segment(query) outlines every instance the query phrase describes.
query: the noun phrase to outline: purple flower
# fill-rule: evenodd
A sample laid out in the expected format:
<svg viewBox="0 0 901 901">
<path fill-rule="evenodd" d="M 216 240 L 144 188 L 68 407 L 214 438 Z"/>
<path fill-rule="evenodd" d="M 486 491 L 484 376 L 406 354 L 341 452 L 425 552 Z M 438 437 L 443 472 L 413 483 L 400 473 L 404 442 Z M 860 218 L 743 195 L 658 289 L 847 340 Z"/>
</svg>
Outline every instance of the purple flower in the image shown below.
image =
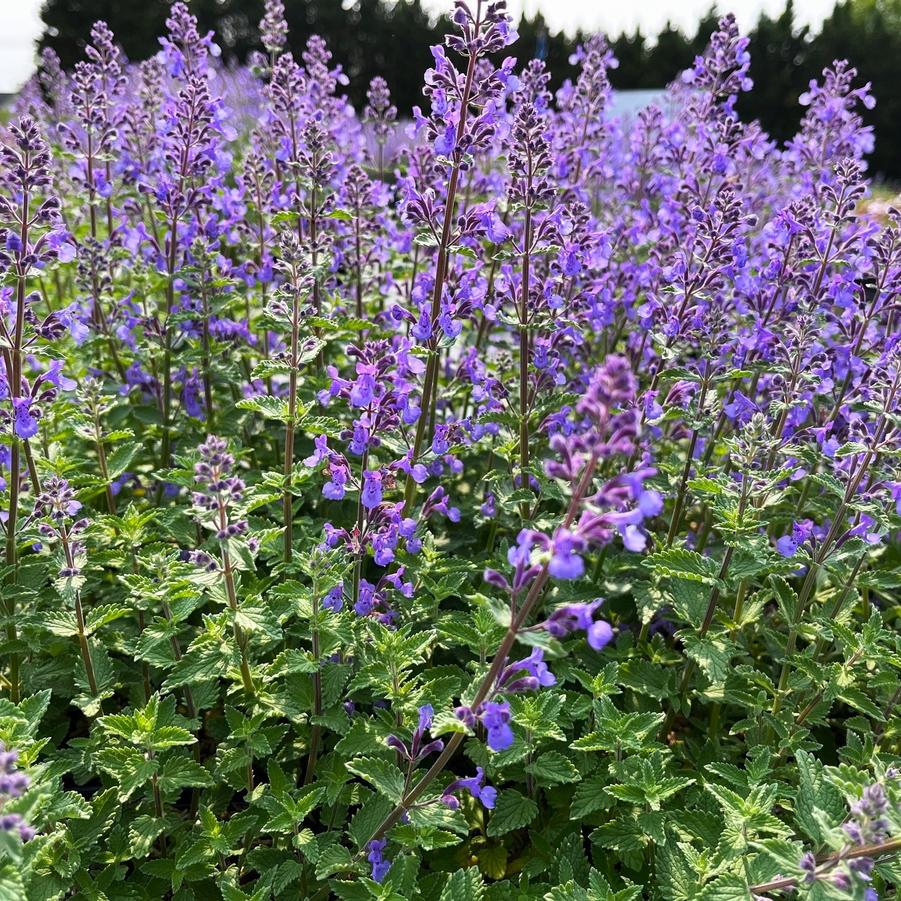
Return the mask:
<svg viewBox="0 0 901 901">
<path fill-rule="evenodd" d="M 419 717 L 417 729 L 421 734 L 428 730 L 431 726 L 434 715 L 434 711 L 432 705 L 425 705 L 419 708 L 418 713 Z"/>
<path fill-rule="evenodd" d="M 274 54 L 281 52 L 287 42 L 288 26 L 285 20 L 285 9 L 281 0 L 265 0 L 264 15 L 259 24 L 260 35 L 262 44 L 269 53 Z"/>
<path fill-rule="evenodd" d="M 498 791 L 485 783 L 485 775 L 482 767 L 477 767 L 475 776 L 456 780 L 444 789 L 441 800 L 448 807 L 455 809 L 460 805 L 453 793 L 462 790 L 468 791 L 473 798 L 480 801 L 486 809 L 494 809 Z"/>
<path fill-rule="evenodd" d="M 7 800 L 21 797 L 30 785 L 30 778 L 24 773 L 17 769 L 19 754 L 17 750 L 7 750 L 4 744 L 0 741 L 0 808 Z M 23 843 L 30 840 L 35 836 L 35 831 L 19 813 L 7 813 L 0 815 L 0 830 L 8 832 L 16 832 Z"/>
<path fill-rule="evenodd" d="M 535 647 L 528 657 L 508 664 L 502 672 L 498 679 L 498 685 L 501 690 L 511 692 L 526 690 L 534 690 L 540 687 L 546 687 L 556 684 L 556 678 L 549 670 L 545 662 L 543 649 Z M 524 672 L 529 674 L 525 679 L 520 675 Z"/>
<path fill-rule="evenodd" d="M 359 363 L 357 367 L 358 377 L 354 382 L 349 397 L 351 405 L 357 407 L 365 407 L 372 403 L 375 393 L 376 384 L 375 382 L 376 368 L 373 366 L 367 366 Z"/>
<path fill-rule="evenodd" d="M 454 712 L 456 718 L 470 729 L 474 728 L 477 720 L 477 718 L 471 707 L 465 706 L 458 706 Z"/>
<path fill-rule="evenodd" d="M 32 413 L 32 399 L 29 397 L 18 397 L 12 399 L 14 414 L 14 426 L 15 432 L 20 438 L 27 439 L 32 437 L 38 433 L 38 418 Z"/>
<path fill-rule="evenodd" d="M 807 884 L 812 884 L 816 878 L 816 860 L 814 856 L 811 852 L 805 852 L 798 864 L 800 868 L 804 873 L 803 881 Z"/>
<path fill-rule="evenodd" d="M 328 457 L 329 451 L 327 441 L 327 436 L 323 434 L 318 436 L 314 439 L 314 452 L 303 460 L 304 465 L 311 468 L 319 465 L 322 461 Z"/>
<path fill-rule="evenodd" d="M 418 721 L 417 726 L 413 733 L 409 746 L 401 739 L 395 735 L 388 735 L 387 744 L 407 760 L 412 762 L 416 762 L 432 754 L 441 752 L 444 748 L 444 742 L 439 739 L 423 744 L 424 734 L 430 729 L 434 714 L 432 705 L 423 705 L 418 710 Z"/>
<path fill-rule="evenodd" d="M 339 581 L 324 597 L 322 603 L 323 608 L 338 614 L 343 608 L 344 600 L 344 586 L 343 581 Z"/>
<path fill-rule="evenodd" d="M 322 495 L 331 500 L 341 500 L 345 495 L 345 488 L 348 478 L 348 472 L 346 466 L 338 465 L 332 468 L 330 481 L 325 484 L 322 489 Z"/>
<path fill-rule="evenodd" d="M 368 510 L 375 508 L 382 502 L 382 476 L 380 472 L 366 470 L 363 475 L 364 481 L 361 496 L 362 505 Z"/>
<path fill-rule="evenodd" d="M 613 630 L 611 626 L 608 622 L 601 620 L 596 620 L 588 629 L 586 634 L 589 646 L 598 651 L 602 650 L 613 638 Z"/>
<path fill-rule="evenodd" d="M 792 557 L 797 552 L 798 544 L 791 534 L 780 537 L 776 542 L 776 548 L 781 555 L 785 557 Z"/>
<path fill-rule="evenodd" d="M 810 520 L 803 520 L 793 523 L 792 532 L 779 538 L 776 542 L 776 549 L 783 557 L 793 557 L 800 547 L 813 539 L 815 532 L 814 523 Z"/>
<path fill-rule="evenodd" d="M 576 631 L 585 631 L 589 646 L 596 650 L 601 650 L 613 637 L 612 627 L 606 621 L 593 619 L 595 612 L 603 603 L 602 598 L 589 603 L 580 603 L 564 605 L 554 610 L 548 618 L 538 626 L 555 637 L 562 638 Z"/>
<path fill-rule="evenodd" d="M 560 529 L 554 536 L 552 555 L 548 568 L 551 575 L 555 578 L 569 580 L 580 578 L 584 573 L 584 562 L 579 554 L 584 548 L 584 542 L 576 535 L 566 530 Z"/>
<path fill-rule="evenodd" d="M 513 744 L 513 734 L 510 724 L 511 717 L 509 703 L 505 702 L 485 702 L 478 717 L 486 729 L 488 746 L 495 751 L 504 751 Z"/>
<path fill-rule="evenodd" d="M 367 845 L 368 851 L 367 859 L 372 866 L 371 878 L 377 883 L 381 883 L 387 875 L 391 866 L 391 862 L 384 859 L 383 852 L 388 842 L 384 839 L 374 839 Z"/>
</svg>

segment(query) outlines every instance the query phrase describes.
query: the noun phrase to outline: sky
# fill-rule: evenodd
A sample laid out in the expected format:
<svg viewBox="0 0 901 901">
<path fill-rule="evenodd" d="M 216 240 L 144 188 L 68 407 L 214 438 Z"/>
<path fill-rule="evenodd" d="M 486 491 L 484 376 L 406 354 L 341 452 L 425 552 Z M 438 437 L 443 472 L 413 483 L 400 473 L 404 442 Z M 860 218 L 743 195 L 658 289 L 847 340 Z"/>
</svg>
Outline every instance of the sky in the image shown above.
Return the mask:
<svg viewBox="0 0 901 901">
<path fill-rule="evenodd" d="M 710 8 L 711 0 L 633 0 L 629 3 L 606 0 L 508 0 L 508 9 L 517 19 L 523 8 L 530 16 L 540 9 L 552 30 L 564 29 L 572 31 L 580 27 L 587 30 L 602 30 L 613 36 L 639 28 L 647 35 L 655 35 L 668 20 L 687 31 L 693 31 L 699 19 Z M 0 93 L 15 91 L 31 73 L 35 64 L 34 43 L 41 33 L 39 13 L 41 0 L 0 0 Z M 784 7 L 784 0 L 724 0 L 718 4 L 720 9 L 734 11 L 742 28 L 751 28 L 762 10 L 775 15 Z M 835 0 L 796 0 L 795 4 L 798 20 L 816 25 L 832 10 Z M 450 8 L 452 0 L 422 0 L 430 11 L 439 12 Z"/>
</svg>

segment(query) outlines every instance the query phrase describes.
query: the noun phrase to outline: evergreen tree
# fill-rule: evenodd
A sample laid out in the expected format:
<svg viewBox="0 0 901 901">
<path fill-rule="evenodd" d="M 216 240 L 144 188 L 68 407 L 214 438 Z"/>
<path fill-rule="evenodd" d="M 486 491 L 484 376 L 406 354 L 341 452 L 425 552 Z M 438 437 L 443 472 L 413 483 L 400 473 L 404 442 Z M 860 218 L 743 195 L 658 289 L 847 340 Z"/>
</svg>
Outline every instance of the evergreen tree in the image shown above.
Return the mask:
<svg viewBox="0 0 901 901">
<path fill-rule="evenodd" d="M 797 101 L 809 82 L 836 59 L 847 58 L 858 68 L 861 81 L 871 81 L 878 105 L 866 117 L 876 130 L 876 149 L 871 158 L 871 169 L 893 179 L 901 176 L 901 0 L 841 0 L 816 34 L 796 23 L 793 0 L 788 0 L 785 10 L 774 19 L 763 13 L 749 36 L 754 90 L 741 96 L 738 108 L 744 119 L 757 119 L 774 138 L 784 141 L 795 132 L 802 112 Z M 292 0 L 286 4 L 291 50 L 299 57 L 310 34 L 321 34 L 350 79 L 349 96 L 358 109 L 365 103 L 365 93 L 372 76 L 381 75 L 386 79 L 402 116 L 422 102 L 421 75 L 433 63 L 429 46 L 442 41 L 448 22 L 431 20 L 419 0 L 356 0 L 348 6 L 338 0 Z M 67 69 L 82 58 L 90 27 L 99 18 L 107 21 L 130 60 L 141 60 L 157 51 L 170 0 L 145 0 L 135 3 L 112 0 L 45 0 L 41 13 L 46 29 L 38 47 L 52 46 Z M 620 66 L 609 74 L 616 89 L 663 88 L 704 49 L 718 18 L 711 8 L 690 38 L 670 23 L 650 42 L 639 30 L 611 41 Z M 263 0 L 188 0 L 203 29 L 214 29 L 225 60 L 240 62 L 259 46 L 257 28 L 263 12 Z M 545 59 L 554 89 L 575 71 L 569 58 L 584 35 L 553 34 L 540 13 L 533 18 L 522 17 L 518 25 L 520 41 L 507 50 L 523 62 L 535 56 Z"/>
<path fill-rule="evenodd" d="M 875 108 L 865 114 L 865 120 L 875 128 L 876 146 L 870 158 L 870 168 L 874 173 L 893 179 L 901 179 L 901 31 L 901 0 L 845 0 L 837 5 L 831 16 L 827 18 L 811 46 L 810 67 L 812 71 L 820 70 L 835 59 L 848 58 L 859 71 L 859 80 L 872 82 L 872 90 L 877 102 Z"/>
<path fill-rule="evenodd" d="M 664 87 L 681 71 L 691 64 L 694 56 L 689 40 L 679 28 L 675 28 L 668 21 L 648 54 L 646 78 L 650 87 Z"/>
<path fill-rule="evenodd" d="M 809 26 L 797 27 L 794 18 L 794 1 L 789 0 L 785 9 L 775 20 L 763 13 L 750 36 L 749 51 L 751 55 L 750 75 L 754 83 L 754 89 L 741 95 L 738 108 L 743 118 L 760 120 L 771 135 L 781 141 L 788 139 L 795 133 L 800 119 L 799 98 L 811 77 L 810 60 Z"/>
<path fill-rule="evenodd" d="M 612 86 L 619 89 L 640 88 L 651 88 L 659 86 L 652 83 L 649 76 L 648 67 L 649 50 L 644 36 L 638 28 L 632 35 L 624 34 L 612 42 L 612 49 L 619 62 L 619 67 L 610 73 Z"/>
</svg>

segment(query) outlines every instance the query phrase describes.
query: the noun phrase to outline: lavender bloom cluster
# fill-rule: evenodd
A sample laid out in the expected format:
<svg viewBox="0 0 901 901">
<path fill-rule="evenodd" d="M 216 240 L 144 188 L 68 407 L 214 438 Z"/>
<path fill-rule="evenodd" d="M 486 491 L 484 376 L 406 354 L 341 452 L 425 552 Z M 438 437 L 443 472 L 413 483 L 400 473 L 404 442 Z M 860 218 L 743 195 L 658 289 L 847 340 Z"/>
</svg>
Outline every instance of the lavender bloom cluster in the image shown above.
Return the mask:
<svg viewBox="0 0 901 901">
<path fill-rule="evenodd" d="M 0 749 L 0 796 L 28 814 L 0 813 L 17 864 L 0 861 L 0 896 L 287 897 L 761 898 L 786 890 L 871 901 L 898 877 L 882 859 L 901 849 L 891 788 L 878 781 L 898 756 L 898 590 L 901 523 L 901 212 L 870 208 L 868 109 L 876 102 L 850 62 L 834 61 L 802 94 L 799 133 L 782 144 L 740 117 L 740 96 L 751 89 L 749 45 L 731 14 L 721 17 L 707 47 L 657 102 L 633 116 L 615 116 L 610 75 L 618 62 L 603 36 L 590 36 L 571 58 L 573 76 L 554 90 L 542 60 L 521 60 L 505 0 L 453 0 L 446 41 L 432 49 L 419 107 L 398 110 L 385 79 L 372 80 L 361 112 L 346 97 L 348 78 L 320 36 L 296 44 L 281 0 L 260 3 L 259 44 L 247 66 L 228 66 L 189 3 L 175 0 L 154 57 L 129 61 L 106 22 L 97 22 L 72 72 L 48 49 L 0 134 L 0 732 L 31 758 L 33 741 L 53 778 L 30 791 L 13 752 Z M 844 821 L 833 793 L 871 781 Z"/>
<path fill-rule="evenodd" d="M 25 820 L 21 814 L 10 812 L 3 812 L 3 807 L 7 801 L 21 797 L 28 789 L 31 783 L 28 775 L 18 769 L 19 752 L 13 749 L 9 750 L 0 741 L 0 831 L 16 833 L 23 843 L 29 841 L 35 837 L 35 831 Z"/>
<path fill-rule="evenodd" d="M 806 886 L 822 885 L 831 887 L 843 897 L 860 897 L 865 901 L 878 901 L 879 893 L 872 885 L 875 865 L 873 854 L 878 854 L 881 845 L 890 840 L 893 830 L 889 815 L 898 806 L 892 800 L 883 784 L 877 782 L 864 787 L 860 798 L 851 803 L 848 818 L 842 825 L 840 831 L 845 841 L 838 851 L 819 861 L 812 852 L 805 852 L 798 864 L 804 875 L 799 884 Z"/>
</svg>

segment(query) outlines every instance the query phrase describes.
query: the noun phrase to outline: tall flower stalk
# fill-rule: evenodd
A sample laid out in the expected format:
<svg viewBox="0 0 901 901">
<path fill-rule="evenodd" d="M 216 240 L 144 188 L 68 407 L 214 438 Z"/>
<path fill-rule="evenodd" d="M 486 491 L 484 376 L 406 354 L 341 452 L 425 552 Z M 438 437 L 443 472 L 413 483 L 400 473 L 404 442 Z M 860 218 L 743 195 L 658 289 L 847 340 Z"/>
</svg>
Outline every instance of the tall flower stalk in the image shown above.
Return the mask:
<svg viewBox="0 0 901 901">
<path fill-rule="evenodd" d="M 215 436 L 208 436 L 207 440 L 198 447 L 199 459 L 194 468 L 194 480 L 197 487 L 192 496 L 199 522 L 213 532 L 219 548 L 219 560 L 200 548 L 188 556 L 197 565 L 210 572 L 219 572 L 223 580 L 225 595 L 232 622 L 232 629 L 240 660 L 240 673 L 245 693 L 252 698 L 255 690 L 248 654 L 248 636 L 239 623 L 239 604 L 235 577 L 236 569 L 230 544 L 248 531 L 248 522 L 244 519 L 234 519 L 231 508 L 242 501 L 245 488 L 243 481 L 232 474 L 235 462 L 224 440 Z"/>
<path fill-rule="evenodd" d="M 7 193 L 0 194 L 0 236 L 4 249 L 0 253 L 0 268 L 12 275 L 14 299 L 11 316 L 4 316 L 2 324 L 4 393 L 10 406 L 5 414 L 9 440 L 8 483 L 9 496 L 5 522 L 6 583 L 15 584 L 17 577 L 21 478 L 23 454 L 30 465 L 35 491 L 39 486 L 27 442 L 37 433 L 39 409 L 24 373 L 25 353 L 33 341 L 36 318 L 30 307 L 36 298 L 28 291 L 29 281 L 38 269 L 59 256 L 65 246 L 59 241 L 65 234 L 60 227 L 60 200 L 49 192 L 52 185 L 49 148 L 32 119 L 24 117 L 10 127 L 11 142 L 0 147 L 3 172 L 0 183 Z M 18 639 L 15 590 L 6 592 L 7 636 L 13 647 L 10 657 L 9 690 L 11 699 L 16 702 L 20 696 Z M 47 335 L 60 334 L 61 325 L 52 314 L 45 322 Z"/>
<path fill-rule="evenodd" d="M 412 460 L 418 461 L 432 416 L 440 362 L 440 353 L 436 328 L 442 309 L 442 300 L 450 262 L 453 228 L 460 174 L 471 165 L 469 155 L 477 151 L 490 135 L 494 114 L 489 102 L 501 87 L 495 74 L 477 81 L 478 62 L 481 58 L 504 47 L 516 37 L 508 27 L 505 0 L 477 0 L 474 11 L 462 0 L 455 0 L 454 21 L 461 33 L 448 37 L 448 46 L 468 60 L 463 78 L 440 47 L 433 48 L 436 65 L 427 75 L 425 94 L 433 103 L 432 116 L 424 121 L 428 137 L 448 160 L 447 178 L 435 254 L 435 268 L 429 312 L 430 336 L 427 341 L 428 357 L 421 397 L 421 415 L 417 422 L 412 447 Z M 416 481 L 408 475 L 405 487 L 405 504 L 410 509 L 416 491 Z M 488 104 L 472 119 L 471 108 L 477 103 Z"/>
<path fill-rule="evenodd" d="M 268 307 L 270 317 L 288 329 L 289 343 L 284 362 L 288 372 L 287 417 L 285 432 L 283 474 L 285 483 L 282 504 L 283 519 L 284 561 L 290 564 L 293 558 L 293 506 L 294 502 L 293 479 L 296 428 L 298 415 L 298 375 L 303 363 L 318 351 L 319 344 L 314 339 L 304 344 L 301 340 L 302 317 L 306 314 L 304 302 L 314 291 L 315 276 L 311 272 L 306 252 L 301 248 L 294 230 L 286 230 L 280 238 L 280 256 L 277 265 L 285 280 Z"/>
<path fill-rule="evenodd" d="M 550 218 L 540 218 L 540 211 L 553 203 L 555 191 L 547 175 L 551 164 L 550 145 L 547 134 L 547 122 L 530 95 L 521 98 L 511 133 L 512 149 L 509 160 L 510 176 L 507 197 L 513 211 L 523 216 L 521 238 L 515 249 L 521 263 L 519 297 L 516 307 L 519 335 L 519 454 L 521 487 L 527 490 L 529 483 L 529 453 L 531 406 L 535 398 L 530 389 L 533 370 L 530 337 L 536 312 L 532 294 L 532 258 L 536 250 L 553 242 L 557 236 L 555 224 Z M 528 504 L 522 506 L 523 518 L 527 516 Z"/>
</svg>

